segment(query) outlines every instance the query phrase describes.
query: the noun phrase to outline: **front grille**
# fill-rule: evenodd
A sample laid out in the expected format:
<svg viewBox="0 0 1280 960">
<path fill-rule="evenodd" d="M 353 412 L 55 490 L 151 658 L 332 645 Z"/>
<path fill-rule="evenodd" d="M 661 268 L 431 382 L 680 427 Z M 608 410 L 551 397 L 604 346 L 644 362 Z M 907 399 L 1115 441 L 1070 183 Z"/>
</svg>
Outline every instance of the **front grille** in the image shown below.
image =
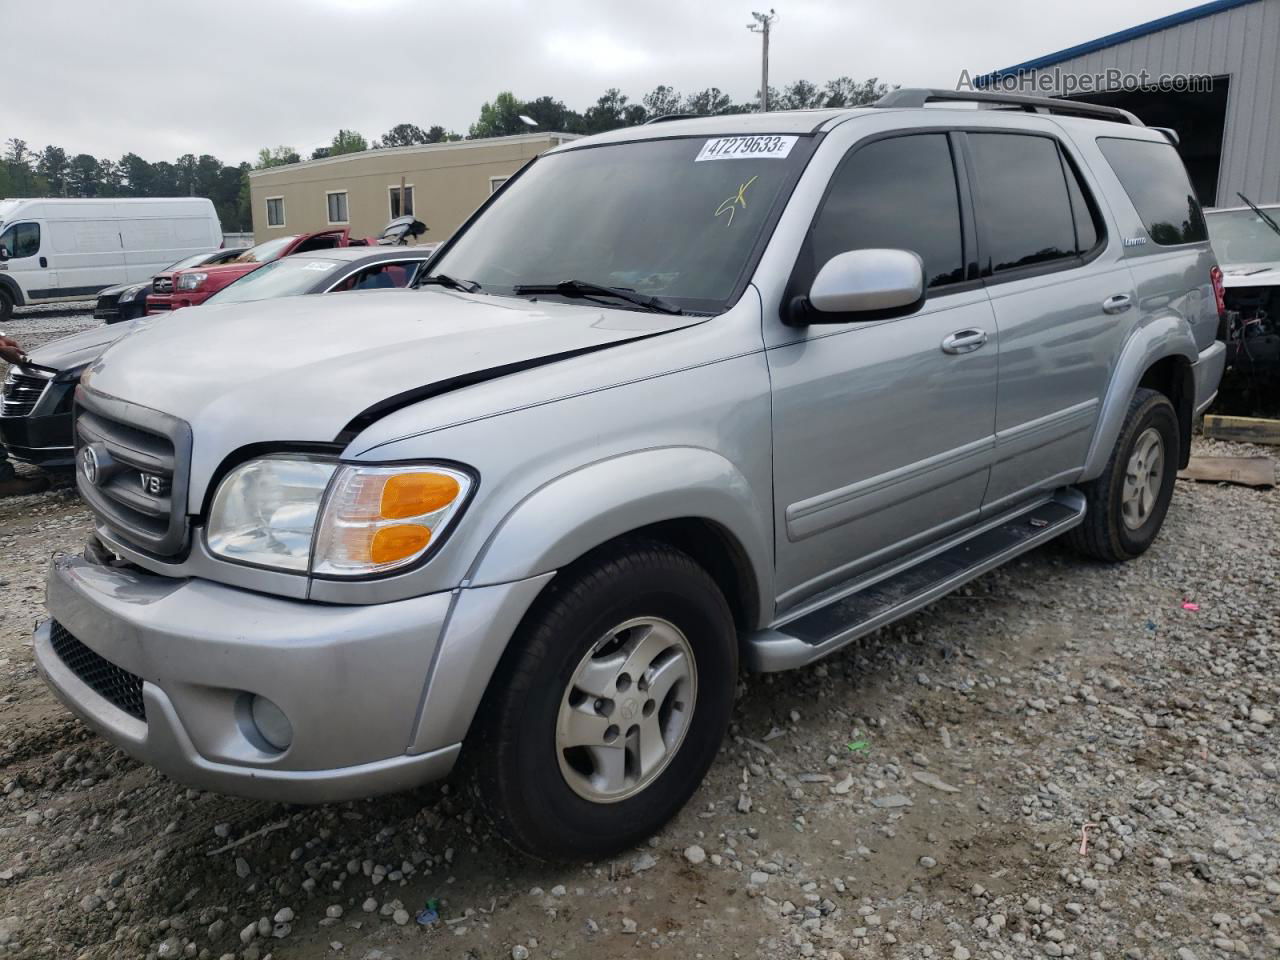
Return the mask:
<svg viewBox="0 0 1280 960">
<path fill-rule="evenodd" d="M 51 624 L 51 644 L 58 657 L 80 680 L 105 699 L 124 712 L 140 720 L 146 720 L 142 690 L 143 679 L 113 664 L 86 646 L 54 620 Z"/>
<path fill-rule="evenodd" d="M 185 549 L 187 536 L 186 500 L 185 496 L 191 432 L 185 423 L 167 415 L 83 389 L 78 390 L 75 433 L 78 456 L 77 487 L 97 516 L 126 542 L 157 556 L 173 556 Z"/>
<path fill-rule="evenodd" d="M 18 372 L 17 368 L 11 368 L 3 386 L 3 393 L 0 399 L 0 415 L 8 417 L 24 417 L 29 416 L 49 383 L 49 379 Z"/>
<path fill-rule="evenodd" d="M 171 304 L 163 302 L 154 302 L 148 301 L 148 308 L 151 310 L 171 310 L 172 308 Z"/>
<path fill-rule="evenodd" d="M 152 287 L 152 291 L 156 293 L 167 294 L 172 292 L 173 286 L 172 276 L 158 276 L 153 279 Z"/>
</svg>

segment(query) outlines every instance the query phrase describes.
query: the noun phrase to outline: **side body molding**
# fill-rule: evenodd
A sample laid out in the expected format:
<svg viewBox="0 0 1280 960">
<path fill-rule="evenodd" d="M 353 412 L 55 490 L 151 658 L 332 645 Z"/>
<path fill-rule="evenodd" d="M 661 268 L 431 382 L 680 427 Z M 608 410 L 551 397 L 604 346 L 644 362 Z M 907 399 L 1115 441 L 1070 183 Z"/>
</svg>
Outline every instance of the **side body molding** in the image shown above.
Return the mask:
<svg viewBox="0 0 1280 960">
<path fill-rule="evenodd" d="M 732 462 L 710 449 L 682 446 L 645 449 L 592 463 L 549 482 L 531 493 L 501 522 L 480 551 L 468 575 L 469 587 L 511 582 L 558 569 L 602 543 L 634 529 L 667 520 L 698 518 L 717 524 L 738 542 L 749 564 L 761 605 L 756 618 L 765 623 L 772 617 L 772 554 L 769 504 L 759 502 L 748 480 Z"/>
<path fill-rule="evenodd" d="M 1112 452 L 1131 399 L 1145 371 L 1157 362 L 1171 356 L 1181 356 L 1191 363 L 1198 361 L 1199 353 L 1190 325 L 1183 317 L 1171 315 L 1156 317 L 1134 329 L 1124 346 L 1111 376 L 1081 479 L 1085 481 L 1093 479 L 1101 474 Z"/>
</svg>

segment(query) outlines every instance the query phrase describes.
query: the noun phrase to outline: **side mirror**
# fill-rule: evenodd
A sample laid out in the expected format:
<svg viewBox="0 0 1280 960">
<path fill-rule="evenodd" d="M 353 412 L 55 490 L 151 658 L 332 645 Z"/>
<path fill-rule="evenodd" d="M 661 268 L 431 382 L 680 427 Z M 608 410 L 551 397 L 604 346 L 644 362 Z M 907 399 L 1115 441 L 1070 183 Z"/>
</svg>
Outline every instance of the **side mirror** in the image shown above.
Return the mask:
<svg viewBox="0 0 1280 960">
<path fill-rule="evenodd" d="M 913 312 L 921 306 L 925 297 L 925 280 L 922 260 L 916 253 L 907 250 L 871 248 L 851 251 L 832 257 L 819 271 L 803 304 L 791 312 L 797 324 L 844 322 L 852 320 L 881 319 Z"/>
<path fill-rule="evenodd" d="M 7 247 L 4 245 L 0 244 L 0 262 L 6 261 L 10 259 L 10 254 Z"/>
</svg>

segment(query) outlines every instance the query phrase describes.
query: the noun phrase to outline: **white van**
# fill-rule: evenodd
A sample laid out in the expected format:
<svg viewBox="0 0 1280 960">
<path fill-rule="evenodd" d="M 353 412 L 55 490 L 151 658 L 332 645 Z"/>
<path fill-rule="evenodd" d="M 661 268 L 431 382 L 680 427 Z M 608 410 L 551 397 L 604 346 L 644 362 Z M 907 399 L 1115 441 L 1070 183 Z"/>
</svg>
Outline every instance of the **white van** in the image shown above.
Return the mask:
<svg viewBox="0 0 1280 960">
<path fill-rule="evenodd" d="M 100 289 L 122 283 L 145 280 L 179 259 L 218 248 L 222 242 L 221 226 L 211 200 L 204 198 L 83 199 L 0 199 L 0 323 L 10 316 L 14 306 L 94 297 Z"/>
</svg>

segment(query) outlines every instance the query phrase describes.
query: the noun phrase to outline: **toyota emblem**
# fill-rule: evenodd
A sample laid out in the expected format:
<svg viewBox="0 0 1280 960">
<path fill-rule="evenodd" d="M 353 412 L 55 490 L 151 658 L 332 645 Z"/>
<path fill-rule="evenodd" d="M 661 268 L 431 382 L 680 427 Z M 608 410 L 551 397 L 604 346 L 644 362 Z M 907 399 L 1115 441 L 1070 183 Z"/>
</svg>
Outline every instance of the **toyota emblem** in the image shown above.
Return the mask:
<svg viewBox="0 0 1280 960">
<path fill-rule="evenodd" d="M 81 450 L 80 457 L 81 470 L 88 484 L 94 485 L 98 483 L 100 468 L 98 457 L 96 452 L 92 446 L 86 446 Z"/>
</svg>

